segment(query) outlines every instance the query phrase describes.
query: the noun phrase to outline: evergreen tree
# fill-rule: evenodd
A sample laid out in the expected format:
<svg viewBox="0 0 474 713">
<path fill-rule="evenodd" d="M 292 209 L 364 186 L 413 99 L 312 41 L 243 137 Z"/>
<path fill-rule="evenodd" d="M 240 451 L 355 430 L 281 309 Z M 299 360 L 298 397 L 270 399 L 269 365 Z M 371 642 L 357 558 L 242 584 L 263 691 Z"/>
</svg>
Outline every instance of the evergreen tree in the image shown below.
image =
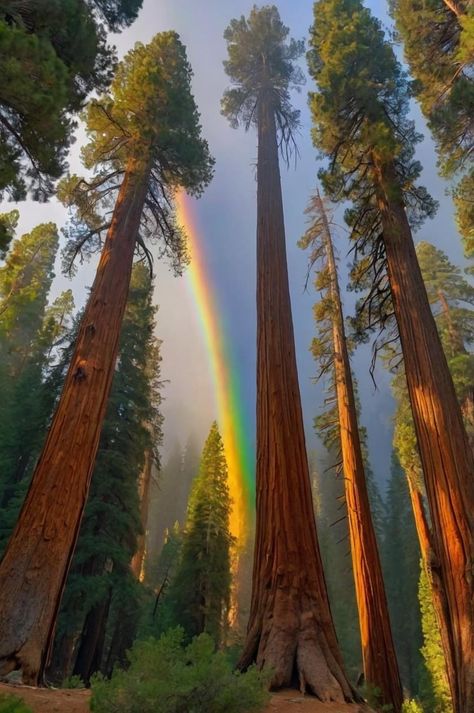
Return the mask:
<svg viewBox="0 0 474 713">
<path fill-rule="evenodd" d="M 124 58 L 117 71 L 111 93 L 90 102 L 85 118 L 90 141 L 83 151 L 85 166 L 96 171 L 90 181 L 69 178 L 62 193 L 71 202 L 76 201 L 76 219 L 72 239 L 77 248 L 94 235 L 98 241 L 106 231 L 105 242 L 63 389 L 18 522 L 0 567 L 0 619 L 2 631 L 0 646 L 0 672 L 22 667 L 25 681 L 36 682 L 44 668 L 65 578 L 73 552 L 79 525 L 85 505 L 116 361 L 120 331 L 127 298 L 134 253 L 145 236 L 159 236 L 179 264 L 185 253 L 184 235 L 173 219 L 172 194 L 180 187 L 198 195 L 211 178 L 212 163 L 206 142 L 202 139 L 198 112 L 190 89 L 191 71 L 183 46 L 174 32 L 160 33 L 146 46 L 139 44 Z M 107 218 L 98 216 L 101 206 Z"/>
<path fill-rule="evenodd" d="M 175 623 L 183 627 L 189 639 L 204 632 L 209 633 L 218 648 L 225 640 L 230 601 L 231 573 L 231 549 L 233 542 L 229 527 L 231 504 L 228 485 L 227 468 L 223 444 L 216 421 L 211 428 L 202 453 L 200 468 L 191 491 L 185 529 L 183 534 L 179 561 L 169 594 Z"/>
<path fill-rule="evenodd" d="M 452 713 L 452 705 L 444 658 L 440 633 L 432 598 L 430 576 L 422 560 L 420 568 L 419 591 L 419 600 L 424 643 L 421 650 L 427 672 L 427 690 L 420 691 L 425 710 L 431 713 Z"/>
<path fill-rule="evenodd" d="M 65 661 L 75 661 L 73 672 L 86 682 L 102 666 L 109 609 L 113 614 L 122 590 L 136 592 L 130 565 L 141 531 L 138 484 L 147 453 L 151 454 L 152 462 L 156 464 L 161 436 L 161 417 L 159 411 L 159 343 L 154 336 L 154 316 L 156 311 L 152 304 L 153 292 L 149 271 L 142 262 L 133 268 L 130 291 L 121 332 L 118 361 L 101 436 L 90 494 L 65 592 L 58 628 L 56 661 L 63 655 Z M 64 639 L 75 649 L 72 655 L 65 652 Z M 117 651 L 115 655 L 123 657 L 125 651 Z"/>
<path fill-rule="evenodd" d="M 58 317 L 53 307 L 47 308 L 47 300 L 54 274 L 54 263 L 58 246 L 58 236 L 55 224 L 44 224 L 37 227 L 14 242 L 0 271 L 0 388 L 2 395 L 0 403 L 0 500 L 2 540 L 11 523 L 16 508 L 7 515 L 5 509 L 15 494 L 26 473 L 32 466 L 32 460 L 37 455 L 38 441 L 44 434 L 45 420 L 47 416 L 47 393 L 45 389 L 45 379 L 50 363 L 50 349 L 59 335 L 53 325 L 57 326 Z"/>
<path fill-rule="evenodd" d="M 0 197 L 5 193 L 15 200 L 23 199 L 28 190 L 35 199 L 45 199 L 51 194 L 54 180 L 64 171 L 66 155 L 74 125 L 70 115 L 80 109 L 86 96 L 92 89 L 101 90 L 109 83 L 114 65 L 115 51 L 106 44 L 106 28 L 117 31 L 135 18 L 143 0 L 36 0 L 30 3 L 18 0 L 4 0 L 0 5 L 0 68 L 3 81 L 0 90 Z"/>
<path fill-rule="evenodd" d="M 337 267 L 328 213 L 317 190 L 308 205 L 309 227 L 300 242 L 301 248 L 311 248 L 310 266 L 317 265 L 316 289 L 322 293 L 320 301 L 315 305 L 315 316 L 318 327 L 318 337 L 313 340 L 312 350 L 322 373 L 330 372 L 332 384 L 331 397 L 335 404 L 331 411 L 331 420 L 325 434 L 326 439 L 337 445 L 341 455 L 344 489 L 349 530 L 350 546 L 360 626 L 365 680 L 367 685 L 377 690 L 382 705 L 389 705 L 397 712 L 401 710 L 403 694 L 391 629 L 381 565 L 369 501 L 361 437 L 358 423 L 357 404 L 347 343 Z"/>
<path fill-rule="evenodd" d="M 474 508 L 474 461 L 450 373 L 430 308 L 413 244 L 412 231 L 426 215 L 433 215 L 434 204 L 424 189 L 415 184 L 422 167 L 412 159 L 418 136 L 408 115 L 410 86 L 378 22 L 359 0 L 321 0 L 315 4 L 315 22 L 311 34 L 310 70 L 318 84 L 319 92 L 311 96 L 311 104 L 315 125 L 313 135 L 315 143 L 329 158 L 329 166 L 320 172 L 326 191 L 337 201 L 350 200 L 352 205 L 345 214 L 351 229 L 356 261 L 352 276 L 357 285 L 371 285 L 364 303 L 372 327 L 382 329 L 395 317 L 402 347 L 408 389 L 433 525 L 433 545 L 446 598 L 444 614 L 447 636 L 443 637 L 456 711 L 474 707 L 474 682 L 469 672 L 474 662 L 474 581 L 462 574 L 473 566 L 473 522 L 470 514 Z M 450 498 L 442 497 L 447 490 Z"/>
<path fill-rule="evenodd" d="M 403 682 L 406 689 L 413 695 L 419 694 L 419 681 L 422 664 L 420 654 L 422 642 L 420 615 L 418 603 L 418 582 L 420 553 L 406 478 L 396 455 L 392 453 L 392 468 L 386 496 L 386 515 L 383 546 L 381 551 L 384 570 L 384 575 L 394 638 Z"/>
<path fill-rule="evenodd" d="M 224 33 L 229 54 L 224 66 L 233 86 L 224 93 L 222 110 L 232 126 L 256 127 L 258 135 L 257 188 L 257 497 L 256 532 L 252 599 L 247 641 L 238 666 L 244 669 L 254 662 L 272 670 L 272 687 L 292 686 L 297 678 L 302 690 L 309 689 L 321 699 L 349 700 L 353 695 L 344 672 L 331 616 L 314 521 L 296 362 L 287 268 L 282 194 L 279 167 L 279 146 L 286 160 L 295 146 L 294 133 L 299 123 L 299 112 L 291 106 L 290 89 L 303 83 L 303 75 L 296 62 L 303 51 L 303 43 L 288 39 L 289 30 L 282 23 L 275 5 L 252 9 L 248 18 L 233 19 Z"/>
<path fill-rule="evenodd" d="M 337 634 L 346 669 L 352 682 L 358 680 L 362 670 L 361 644 L 353 573 L 350 554 L 348 524 L 345 511 L 344 486 L 338 467 L 340 456 L 333 450 L 323 459 L 320 468 L 314 462 L 310 469 L 312 481 L 313 497 L 321 551 L 331 607 Z"/>
<path fill-rule="evenodd" d="M 405 56 L 415 81 L 413 87 L 438 147 L 442 171 L 446 176 L 458 175 L 460 180 L 454 191 L 458 225 L 464 241 L 466 254 L 474 256 L 474 242 L 472 236 L 472 220 L 469 224 L 465 217 L 472 216 L 474 173 L 472 166 L 472 153 L 474 149 L 474 129 L 472 119 L 474 112 L 474 85 L 472 79 L 474 64 L 474 10 L 471 2 L 462 0 L 391 0 L 391 7 L 397 30 L 403 42 Z"/>
</svg>

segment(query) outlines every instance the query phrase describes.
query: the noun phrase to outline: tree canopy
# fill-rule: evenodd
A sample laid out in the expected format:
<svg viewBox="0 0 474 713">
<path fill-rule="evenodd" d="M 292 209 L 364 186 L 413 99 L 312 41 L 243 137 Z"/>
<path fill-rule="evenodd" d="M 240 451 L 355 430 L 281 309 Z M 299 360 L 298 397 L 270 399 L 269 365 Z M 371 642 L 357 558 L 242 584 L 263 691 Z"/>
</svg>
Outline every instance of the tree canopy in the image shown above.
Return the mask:
<svg viewBox="0 0 474 713">
<path fill-rule="evenodd" d="M 17 0 L 4 0 L 0 5 L 0 69 L 2 76 L 2 85 L 0 89 L 0 197 L 6 196 L 16 200 L 24 199 L 28 192 L 34 199 L 44 200 L 51 195 L 55 181 L 65 170 L 67 152 L 75 125 L 72 115 L 81 108 L 87 95 L 93 90 L 103 90 L 110 81 L 115 64 L 115 49 L 107 44 L 106 29 L 117 31 L 134 20 L 143 0 L 36 0 L 32 2 L 21 2 Z"/>
<path fill-rule="evenodd" d="M 192 71 L 187 59 L 185 48 L 175 32 L 164 32 L 156 35 L 148 45 L 137 43 L 118 66 L 110 92 L 90 102 L 83 116 L 90 141 L 82 149 L 83 164 L 94 173 L 91 179 L 86 179 L 73 175 L 64 179 L 59 188 L 58 198 L 75 210 L 69 232 L 66 260 L 69 267 L 76 254 L 98 250 L 111 223 L 110 214 L 127 167 L 132 162 L 149 174 L 148 189 L 142 215 L 139 243 L 143 251 L 150 256 L 143 240 L 155 237 L 161 238 L 159 256 L 168 257 L 178 272 L 187 261 L 185 236 L 175 220 L 172 205 L 174 193 L 179 187 L 194 195 L 199 195 L 212 177 L 214 161 L 210 155 L 207 142 L 202 138 L 198 112 L 190 87 Z"/>
<path fill-rule="evenodd" d="M 290 99 L 290 89 L 297 87 L 304 83 L 304 76 L 300 67 L 295 62 L 304 52 L 304 42 L 289 38 L 289 29 L 281 21 L 278 10 L 275 5 L 258 8 L 254 6 L 249 15 L 248 19 L 243 16 L 231 21 L 224 34 L 228 50 L 228 59 L 224 61 L 224 68 L 234 86 L 225 91 L 222 101 L 222 114 L 228 118 L 232 128 L 237 128 L 241 122 L 247 130 L 258 122 L 256 110 L 259 97 L 266 92 L 270 94 L 275 113 L 282 146 L 288 145 L 299 122 L 299 111 L 293 108 Z"/>
</svg>

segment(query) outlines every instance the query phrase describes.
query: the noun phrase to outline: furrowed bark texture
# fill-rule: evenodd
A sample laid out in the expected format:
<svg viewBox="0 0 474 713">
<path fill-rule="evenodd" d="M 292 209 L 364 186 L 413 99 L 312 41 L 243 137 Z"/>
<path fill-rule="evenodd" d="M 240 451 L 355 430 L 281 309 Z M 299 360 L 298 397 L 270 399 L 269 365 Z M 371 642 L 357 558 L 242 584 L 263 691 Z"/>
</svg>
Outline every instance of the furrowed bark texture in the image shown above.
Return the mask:
<svg viewBox="0 0 474 713">
<path fill-rule="evenodd" d="M 399 330 L 409 394 L 433 527 L 432 532 L 433 549 L 446 597 L 449 624 L 454 651 L 445 653 L 454 663 L 455 676 L 449 679 L 455 711 L 461 713 L 474 710 L 474 592 L 473 569 L 474 523 L 474 461 L 450 373 L 430 307 L 417 259 L 410 228 L 402 200 L 397 189 L 397 179 L 394 167 L 375 158 L 378 201 L 382 217 L 383 233 L 394 310 Z"/>
<path fill-rule="evenodd" d="M 323 204 L 319 197 L 319 210 L 324 226 L 324 237 L 330 281 L 330 292 L 333 308 L 332 322 L 333 330 L 334 367 L 346 504 L 349 527 L 350 543 L 360 630 L 365 680 L 380 691 L 380 703 L 392 706 L 394 713 L 400 713 L 403 701 L 403 693 L 392 634 L 382 571 L 370 507 L 358 423 L 352 376 L 347 346 L 337 272 L 330 230 Z"/>
<path fill-rule="evenodd" d="M 315 527 L 298 383 L 287 269 L 283 212 L 274 108 L 269 92 L 260 97 L 258 111 L 257 269 L 257 511 L 252 600 L 246 645 L 239 664 L 244 669 L 253 662 L 273 670 L 272 687 L 299 686 L 312 692 L 322 700 L 353 700 L 353 693 L 344 672 L 331 615 Z"/>
<path fill-rule="evenodd" d="M 121 187 L 108 233 L 61 396 L 18 521 L 0 566 L 0 674 L 21 668 L 24 683 L 37 684 L 42 678 L 52 642 L 58 609 L 86 501 L 116 360 L 121 326 L 127 299 L 135 245 L 147 186 L 148 172 L 130 162 Z"/>
</svg>

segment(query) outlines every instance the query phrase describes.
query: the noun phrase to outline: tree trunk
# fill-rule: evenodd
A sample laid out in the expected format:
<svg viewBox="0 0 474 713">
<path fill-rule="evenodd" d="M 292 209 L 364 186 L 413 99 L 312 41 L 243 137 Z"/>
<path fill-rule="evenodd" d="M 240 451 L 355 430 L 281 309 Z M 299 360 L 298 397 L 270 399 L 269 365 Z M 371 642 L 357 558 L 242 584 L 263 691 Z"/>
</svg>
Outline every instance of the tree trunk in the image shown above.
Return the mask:
<svg viewBox="0 0 474 713">
<path fill-rule="evenodd" d="M 136 239 L 147 188 L 148 170 L 132 162 L 128 165 L 115 207 L 112 219 L 59 403 L 16 526 L 0 566 L 0 673 L 22 668 L 24 683 L 35 684 L 42 678 L 53 636 L 56 617 L 87 497 L 102 425 L 114 370 L 123 315 L 126 304 Z"/>
<path fill-rule="evenodd" d="M 433 604 L 442 642 L 446 667 L 447 683 L 455 678 L 455 662 L 452 656 L 454 649 L 454 643 L 452 639 L 452 631 L 449 625 L 449 614 L 443 584 L 440 577 L 439 564 L 434 553 L 430 528 L 428 523 L 421 493 L 415 482 L 414 476 L 407 473 L 407 478 L 410 496 L 423 564 L 426 570 L 431 585 Z"/>
<path fill-rule="evenodd" d="M 314 520 L 297 372 L 287 270 L 283 211 L 275 118 L 271 96 L 269 92 L 260 98 L 258 110 L 257 276 L 257 508 L 252 600 L 246 644 L 238 666 L 245 669 L 253 662 L 273 670 L 271 682 L 272 688 L 300 685 L 301 690 L 308 689 L 322 700 L 350 701 L 355 696 L 345 675 L 331 615 Z"/>
<path fill-rule="evenodd" d="M 407 383 L 433 526 L 432 543 L 446 597 L 448 620 L 454 651 L 446 651 L 446 657 L 453 659 L 455 674 L 450 683 L 455 711 L 461 713 L 474 710 L 474 605 L 473 560 L 474 528 L 474 461 L 450 373 L 427 297 L 394 167 L 384 163 L 374 156 L 378 203 L 381 213 L 389 280 L 405 365 Z"/>
<path fill-rule="evenodd" d="M 144 572 L 147 532 L 151 481 L 153 462 L 152 455 L 150 450 L 146 450 L 144 466 L 139 481 L 140 515 L 142 530 L 141 534 L 137 537 L 137 548 L 131 562 L 131 569 L 133 574 L 137 580 L 143 581 L 144 577 Z"/>
<path fill-rule="evenodd" d="M 323 238 L 325 245 L 330 282 L 330 292 L 332 307 L 334 370 L 345 492 L 349 527 L 350 545 L 360 629 L 365 681 L 379 690 L 380 703 L 392 706 L 394 713 L 400 713 L 403 701 L 403 693 L 392 634 L 380 559 L 371 514 L 358 424 L 357 411 L 344 325 L 344 321 L 335 260 L 330 230 L 323 204 L 318 193 L 319 211 L 324 227 Z"/>
<path fill-rule="evenodd" d="M 73 675 L 78 675 L 86 685 L 89 685 L 91 676 L 101 669 L 107 622 L 112 594 L 112 590 L 110 587 L 102 601 L 98 602 L 88 613 L 85 620 L 76 660 L 73 671 Z"/>
</svg>

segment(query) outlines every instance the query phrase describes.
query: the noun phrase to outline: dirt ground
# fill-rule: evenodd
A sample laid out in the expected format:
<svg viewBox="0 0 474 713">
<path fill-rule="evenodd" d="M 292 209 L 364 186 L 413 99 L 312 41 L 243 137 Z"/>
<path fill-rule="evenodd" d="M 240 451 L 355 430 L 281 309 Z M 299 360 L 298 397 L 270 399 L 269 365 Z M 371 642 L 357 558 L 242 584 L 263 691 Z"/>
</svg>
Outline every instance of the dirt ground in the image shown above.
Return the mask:
<svg viewBox="0 0 474 713">
<path fill-rule="evenodd" d="M 10 693 L 22 698 L 31 708 L 34 713 L 89 713 L 88 701 L 89 697 L 89 691 L 83 690 L 72 690 L 40 689 L 23 686 L 0 684 L 0 693 Z M 370 713 L 368 708 L 357 705 L 324 704 L 309 696 L 303 697 L 295 691 L 283 691 L 274 695 L 265 713 Z"/>
</svg>

